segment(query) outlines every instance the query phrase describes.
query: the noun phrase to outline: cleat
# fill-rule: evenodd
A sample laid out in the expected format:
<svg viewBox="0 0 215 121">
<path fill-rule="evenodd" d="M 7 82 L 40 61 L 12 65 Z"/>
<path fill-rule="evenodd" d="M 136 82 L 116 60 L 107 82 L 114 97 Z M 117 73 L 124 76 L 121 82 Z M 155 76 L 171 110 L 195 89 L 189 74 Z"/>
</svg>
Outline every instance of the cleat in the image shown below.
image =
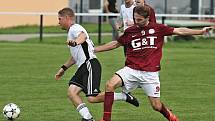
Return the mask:
<svg viewBox="0 0 215 121">
<path fill-rule="evenodd" d="M 86 119 L 82 118 L 81 121 L 96 121 L 92 118 L 90 119 Z"/>
<path fill-rule="evenodd" d="M 126 102 L 127 102 L 137 107 L 139 107 L 139 103 L 137 99 L 129 93 L 124 93 L 126 96 Z"/>
<path fill-rule="evenodd" d="M 170 115 L 168 119 L 170 121 L 179 121 L 179 119 L 175 116 L 177 115 L 174 115 L 170 110 L 169 113 Z"/>
</svg>

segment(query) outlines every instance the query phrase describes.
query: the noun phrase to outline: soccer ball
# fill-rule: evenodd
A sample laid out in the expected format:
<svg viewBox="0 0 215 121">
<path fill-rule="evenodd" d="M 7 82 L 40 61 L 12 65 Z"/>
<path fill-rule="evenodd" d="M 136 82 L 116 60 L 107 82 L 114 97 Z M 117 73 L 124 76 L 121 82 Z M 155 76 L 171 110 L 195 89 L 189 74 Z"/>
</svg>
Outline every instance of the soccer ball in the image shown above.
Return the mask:
<svg viewBox="0 0 215 121">
<path fill-rule="evenodd" d="M 13 120 L 19 117 L 20 113 L 20 109 L 17 105 L 13 103 L 10 103 L 6 105 L 5 106 L 3 109 L 3 113 L 4 117 L 8 119 L 9 120 Z"/>
</svg>

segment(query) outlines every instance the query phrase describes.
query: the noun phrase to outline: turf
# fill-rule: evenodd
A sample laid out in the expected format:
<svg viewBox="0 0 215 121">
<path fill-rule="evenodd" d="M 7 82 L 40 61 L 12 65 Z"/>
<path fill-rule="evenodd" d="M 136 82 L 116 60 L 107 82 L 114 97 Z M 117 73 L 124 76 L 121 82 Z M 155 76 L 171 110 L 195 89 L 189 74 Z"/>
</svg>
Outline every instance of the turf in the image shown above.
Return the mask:
<svg viewBox="0 0 215 121">
<path fill-rule="evenodd" d="M 21 109 L 21 115 L 17 121 L 80 121 L 80 117 L 71 103 L 67 99 L 67 86 L 68 81 L 75 71 L 77 67 L 74 67 L 68 70 L 61 81 L 55 81 L 54 78 L 55 73 L 70 55 L 68 50 L 64 43 L 65 36 L 58 38 L 46 38 L 42 44 L 35 40 L 19 43 L 14 43 L 4 42 L 0 43 L 0 108 L 3 109 L 4 105 L 11 102 L 16 103 Z M 165 45 L 162 62 L 162 69 L 160 73 L 161 87 L 161 100 L 177 114 L 181 121 L 215 121 L 215 109 L 214 104 L 215 96 L 214 92 L 215 86 L 215 66 L 214 62 L 215 58 L 215 40 L 198 40 L 194 41 L 170 42 Z M 147 99 L 147 98 L 141 89 L 137 89 L 132 93 L 140 100 L 140 107 L 138 108 L 131 106 L 124 102 L 114 102 L 112 117 L 113 121 L 166 121 L 166 119 L 158 113 L 152 110 Z M 120 48 L 115 50 L 97 54 L 98 57 L 102 64 L 103 69 L 101 89 L 104 90 L 104 84 L 113 74 L 117 70 L 124 66 L 124 58 L 122 48 Z M 94 117 L 98 120 L 102 117 L 103 108 L 102 104 L 91 104 L 87 103 Z M 0 115 L 0 121 L 5 121 L 3 115 Z"/>
</svg>

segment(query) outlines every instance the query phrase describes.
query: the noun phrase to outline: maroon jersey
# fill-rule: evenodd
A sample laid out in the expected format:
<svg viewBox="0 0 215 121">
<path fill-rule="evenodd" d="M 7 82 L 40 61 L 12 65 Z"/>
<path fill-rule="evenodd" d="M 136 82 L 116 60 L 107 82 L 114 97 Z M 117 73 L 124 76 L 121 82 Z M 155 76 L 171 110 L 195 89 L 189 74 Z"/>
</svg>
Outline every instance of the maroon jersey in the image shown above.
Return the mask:
<svg viewBox="0 0 215 121">
<path fill-rule="evenodd" d="M 126 50 L 126 60 L 125 65 L 133 69 L 139 70 L 152 72 L 161 70 L 160 69 L 160 63 L 162 55 L 162 49 L 164 41 L 164 36 L 172 35 L 173 33 L 174 28 L 166 26 L 162 24 L 152 23 L 151 23 L 143 28 L 142 28 L 135 26 L 133 26 L 127 29 L 126 30 L 122 36 L 118 39 L 118 42 L 125 46 Z"/>
</svg>

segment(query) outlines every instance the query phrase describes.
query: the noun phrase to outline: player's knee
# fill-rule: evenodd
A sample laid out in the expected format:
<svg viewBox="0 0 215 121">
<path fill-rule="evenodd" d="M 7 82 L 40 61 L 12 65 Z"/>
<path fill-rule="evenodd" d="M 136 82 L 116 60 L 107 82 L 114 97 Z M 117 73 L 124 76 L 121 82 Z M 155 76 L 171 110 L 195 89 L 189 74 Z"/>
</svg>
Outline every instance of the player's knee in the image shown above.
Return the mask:
<svg viewBox="0 0 215 121">
<path fill-rule="evenodd" d="M 115 84 L 110 81 L 109 80 L 106 84 L 106 91 L 114 91 L 115 87 Z"/>
<path fill-rule="evenodd" d="M 68 89 L 67 95 L 70 99 L 74 96 L 73 95 Z"/>
<path fill-rule="evenodd" d="M 109 80 L 106 84 L 106 91 L 111 91 L 109 92 L 114 91 L 115 91 L 115 89 L 121 86 L 122 86 L 122 80 L 119 76 L 115 74 L 111 79 L 112 80 Z"/>
<path fill-rule="evenodd" d="M 71 91 L 73 90 L 68 90 L 67 95 L 70 99 L 74 98 L 77 94 L 78 93 Z"/>
</svg>

